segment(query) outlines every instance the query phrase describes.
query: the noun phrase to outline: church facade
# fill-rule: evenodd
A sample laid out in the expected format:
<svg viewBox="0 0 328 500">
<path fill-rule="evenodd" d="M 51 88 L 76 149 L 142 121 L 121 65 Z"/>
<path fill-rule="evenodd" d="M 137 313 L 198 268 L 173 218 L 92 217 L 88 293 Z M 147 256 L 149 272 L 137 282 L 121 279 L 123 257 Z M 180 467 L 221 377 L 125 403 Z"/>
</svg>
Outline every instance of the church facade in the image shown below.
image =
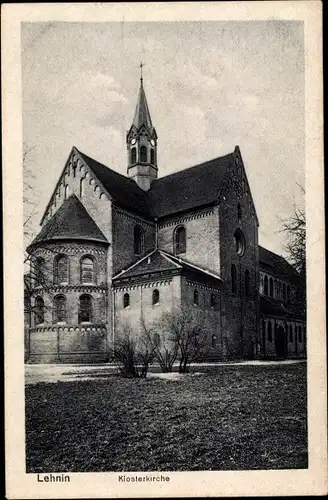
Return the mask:
<svg viewBox="0 0 328 500">
<path fill-rule="evenodd" d="M 26 360 L 33 363 L 97 362 L 106 361 L 117 332 L 129 323 L 138 335 L 143 321 L 149 328 L 165 314 L 192 308 L 197 311 L 203 328 L 208 332 L 208 360 L 302 357 L 306 354 L 305 320 L 297 302 L 299 279 L 297 272 L 281 257 L 258 245 L 258 219 L 240 150 L 237 146 L 232 153 L 163 177 L 158 177 L 157 149 L 158 137 L 152 122 L 141 77 L 139 94 L 132 124 L 126 136 L 127 154 L 127 176 L 122 175 L 96 161 L 73 147 L 42 218 L 40 232 L 28 248 L 33 269 L 29 279 L 32 291 L 29 298 L 32 313 L 27 317 Z"/>
</svg>

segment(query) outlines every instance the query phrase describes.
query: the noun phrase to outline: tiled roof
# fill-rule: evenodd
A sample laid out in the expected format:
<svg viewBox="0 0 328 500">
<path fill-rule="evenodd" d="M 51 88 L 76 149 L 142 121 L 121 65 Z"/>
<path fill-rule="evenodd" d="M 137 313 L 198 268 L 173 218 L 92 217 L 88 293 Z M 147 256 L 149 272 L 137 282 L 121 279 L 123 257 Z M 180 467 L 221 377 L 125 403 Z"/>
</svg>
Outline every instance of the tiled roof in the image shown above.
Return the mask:
<svg viewBox="0 0 328 500">
<path fill-rule="evenodd" d="M 285 258 L 266 249 L 260 246 L 259 247 L 259 257 L 260 269 L 269 273 L 275 276 L 278 276 L 283 279 L 287 279 L 292 281 L 299 280 L 299 276 L 296 270 L 289 264 Z"/>
<path fill-rule="evenodd" d="M 133 125 L 138 129 L 143 125 L 147 127 L 149 131 L 153 131 L 153 127 L 150 114 L 146 97 L 143 85 L 143 81 L 141 78 L 139 93 L 133 121 Z"/>
<path fill-rule="evenodd" d="M 45 241 L 63 239 L 81 239 L 108 243 L 106 238 L 93 220 L 77 197 L 73 194 L 66 200 L 50 220 L 43 227 L 38 235 L 33 241 L 30 246 Z"/>
<path fill-rule="evenodd" d="M 141 277 L 160 272 L 167 271 L 187 271 L 201 276 L 207 280 L 217 280 L 222 281 L 219 275 L 214 273 L 199 266 L 191 263 L 160 250 L 155 250 L 150 253 L 131 266 L 126 270 L 121 271 L 120 273 L 113 277 L 113 281 L 121 279 Z"/>
<path fill-rule="evenodd" d="M 233 158 L 233 154 L 226 155 L 155 180 L 152 182 L 150 190 L 146 192 L 139 188 L 135 181 L 116 172 L 78 151 L 81 156 L 116 202 L 122 207 L 150 218 L 156 217 L 160 218 L 195 208 L 212 204 L 217 200 L 221 183 L 228 167 Z"/>
</svg>

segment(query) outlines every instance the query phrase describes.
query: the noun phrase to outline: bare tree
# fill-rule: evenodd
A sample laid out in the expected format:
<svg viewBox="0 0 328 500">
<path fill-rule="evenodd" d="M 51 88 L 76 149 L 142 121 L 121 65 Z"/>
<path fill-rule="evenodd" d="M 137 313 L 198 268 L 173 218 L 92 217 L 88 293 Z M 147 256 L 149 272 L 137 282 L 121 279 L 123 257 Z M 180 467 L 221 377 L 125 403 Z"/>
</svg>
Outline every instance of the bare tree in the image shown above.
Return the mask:
<svg viewBox="0 0 328 500">
<path fill-rule="evenodd" d="M 163 373 L 171 372 L 174 364 L 178 356 L 179 350 L 177 342 L 175 342 L 169 329 L 163 329 L 163 325 L 162 321 L 152 327 L 154 328 L 148 328 L 145 323 L 144 318 L 141 319 L 142 335 L 147 341 L 151 347 L 154 354 L 154 358 L 158 363 Z"/>
<path fill-rule="evenodd" d="M 154 351 L 151 343 L 145 335 L 138 335 L 138 333 L 134 333 L 128 325 L 125 325 L 120 332 L 117 333 L 112 349 L 111 356 L 114 362 L 117 366 L 122 376 L 129 378 L 144 378 L 147 376 L 149 365 L 154 359 Z"/>
<path fill-rule="evenodd" d="M 179 373 L 185 373 L 191 363 L 201 359 L 205 356 L 209 348 L 207 335 L 202 326 L 201 318 L 199 312 L 192 309 L 185 309 L 178 312 L 170 313 L 166 313 L 162 316 L 161 323 L 161 330 L 165 336 L 175 347 L 179 361 Z M 175 350 L 171 351 L 175 353 Z"/>
</svg>

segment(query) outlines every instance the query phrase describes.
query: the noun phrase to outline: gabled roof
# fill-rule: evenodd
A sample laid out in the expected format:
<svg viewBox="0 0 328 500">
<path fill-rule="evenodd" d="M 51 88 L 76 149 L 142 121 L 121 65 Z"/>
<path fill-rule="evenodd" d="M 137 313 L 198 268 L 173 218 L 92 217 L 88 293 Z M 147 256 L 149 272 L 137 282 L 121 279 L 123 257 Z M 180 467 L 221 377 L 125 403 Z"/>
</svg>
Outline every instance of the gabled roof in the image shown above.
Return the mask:
<svg viewBox="0 0 328 500">
<path fill-rule="evenodd" d="M 98 227 L 76 195 L 72 194 L 62 205 L 54 215 L 43 227 L 40 232 L 30 245 L 29 248 L 39 243 L 51 240 L 66 239 L 79 239 L 108 243 L 106 238 Z"/>
<path fill-rule="evenodd" d="M 113 281 L 123 279 L 140 277 L 145 276 L 149 277 L 152 274 L 173 271 L 180 272 L 187 271 L 201 276 L 207 280 L 217 280 L 222 281 L 219 275 L 197 265 L 175 256 L 161 250 L 154 250 L 145 256 L 126 270 L 122 271 L 113 277 Z"/>
<path fill-rule="evenodd" d="M 151 132 L 153 131 L 153 127 L 150 114 L 146 97 L 143 85 L 143 79 L 141 78 L 140 82 L 140 86 L 137 103 L 133 120 L 133 124 L 138 130 L 143 124 Z"/>
<path fill-rule="evenodd" d="M 233 153 L 228 155 L 214 159 L 158 179 L 152 182 L 150 190 L 147 192 L 148 202 L 152 215 L 159 218 L 198 207 L 215 203 L 218 198 L 220 187 L 226 172 L 233 159 Z"/>
<path fill-rule="evenodd" d="M 140 214 L 149 217 L 149 210 L 147 205 L 146 194 L 136 183 L 134 180 L 124 176 L 82 153 L 81 151 L 77 150 L 81 157 L 90 168 L 112 197 L 115 203 L 116 202 L 122 207 Z"/>
<path fill-rule="evenodd" d="M 230 164 L 233 160 L 233 154 L 229 154 L 186 169 L 158 179 L 154 180 L 149 191 L 145 192 L 137 185 L 135 181 L 116 172 L 77 150 L 80 155 L 115 201 L 122 207 L 149 218 L 160 218 L 195 208 L 212 204 L 217 201 L 220 187 L 225 174 Z"/>
<path fill-rule="evenodd" d="M 266 271 L 274 276 L 277 276 L 283 279 L 284 278 L 288 280 L 295 281 L 299 280 L 299 275 L 295 269 L 289 264 L 285 258 L 263 247 L 259 246 L 259 259 L 260 269 Z"/>
</svg>

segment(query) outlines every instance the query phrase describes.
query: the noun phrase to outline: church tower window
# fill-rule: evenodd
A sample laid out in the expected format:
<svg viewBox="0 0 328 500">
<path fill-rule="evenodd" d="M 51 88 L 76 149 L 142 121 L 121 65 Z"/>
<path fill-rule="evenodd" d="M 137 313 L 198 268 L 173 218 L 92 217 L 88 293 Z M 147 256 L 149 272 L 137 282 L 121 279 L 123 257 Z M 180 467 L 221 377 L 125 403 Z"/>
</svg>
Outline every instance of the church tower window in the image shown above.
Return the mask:
<svg viewBox="0 0 328 500">
<path fill-rule="evenodd" d="M 123 307 L 126 308 L 130 306 L 130 297 L 128 293 L 125 293 L 123 297 Z"/>
<path fill-rule="evenodd" d="M 156 289 L 155 289 L 152 294 L 152 301 L 153 305 L 155 305 L 159 303 L 159 291 Z"/>
<path fill-rule="evenodd" d="M 79 308 L 78 319 L 79 323 L 90 322 L 92 321 L 92 299 L 90 295 L 85 295 L 80 296 L 79 303 Z"/>
<path fill-rule="evenodd" d="M 264 295 L 266 295 L 267 297 L 268 293 L 268 278 L 266 275 L 264 278 Z"/>
<path fill-rule="evenodd" d="M 44 323 L 44 299 L 43 301 L 42 297 L 36 297 L 35 304 L 35 325 L 38 325 Z"/>
<path fill-rule="evenodd" d="M 239 204 L 238 202 L 237 209 L 238 222 L 241 223 L 242 218 L 242 214 L 240 202 Z"/>
<path fill-rule="evenodd" d="M 136 147 L 133 147 L 131 150 L 131 164 L 132 164 L 136 163 L 137 159 L 137 152 Z"/>
<path fill-rule="evenodd" d="M 181 254 L 186 252 L 186 230 L 183 226 L 179 226 L 175 231 L 174 236 L 174 254 L 177 255 Z"/>
<path fill-rule="evenodd" d="M 83 256 L 81 260 L 81 283 L 84 284 L 88 284 L 96 282 L 95 281 L 94 259 L 89 256 Z"/>
<path fill-rule="evenodd" d="M 240 230 L 236 230 L 235 234 L 234 235 L 235 248 L 237 255 L 241 256 L 244 254 L 245 250 L 245 238 L 243 234 Z"/>
<path fill-rule="evenodd" d="M 59 285 L 68 284 L 68 260 L 67 256 L 63 255 L 58 257 L 55 260 L 55 271 L 54 276 L 55 280 L 55 284 L 61 284 Z"/>
<path fill-rule="evenodd" d="M 272 297 L 273 297 L 274 293 L 274 286 L 273 279 L 274 278 L 270 277 L 269 282 L 269 296 Z"/>
<path fill-rule="evenodd" d="M 143 229 L 139 226 L 135 226 L 134 231 L 134 254 L 139 256 L 143 254 L 144 252 L 144 233 Z"/>
<path fill-rule="evenodd" d="M 61 295 L 59 295 L 54 297 L 54 323 L 61 323 L 66 322 L 67 318 L 66 304 L 66 300 L 65 296 Z"/>
<path fill-rule="evenodd" d="M 233 264 L 232 263 L 231 270 L 231 290 L 233 294 L 236 294 L 237 292 L 237 273 L 236 266 Z"/>
<path fill-rule="evenodd" d="M 147 161 L 147 150 L 146 146 L 141 146 L 140 149 L 140 162 L 142 162 L 146 163 Z"/>
<path fill-rule="evenodd" d="M 153 166 L 155 163 L 155 156 L 154 151 L 152 148 L 150 151 L 150 161 Z"/>
</svg>

